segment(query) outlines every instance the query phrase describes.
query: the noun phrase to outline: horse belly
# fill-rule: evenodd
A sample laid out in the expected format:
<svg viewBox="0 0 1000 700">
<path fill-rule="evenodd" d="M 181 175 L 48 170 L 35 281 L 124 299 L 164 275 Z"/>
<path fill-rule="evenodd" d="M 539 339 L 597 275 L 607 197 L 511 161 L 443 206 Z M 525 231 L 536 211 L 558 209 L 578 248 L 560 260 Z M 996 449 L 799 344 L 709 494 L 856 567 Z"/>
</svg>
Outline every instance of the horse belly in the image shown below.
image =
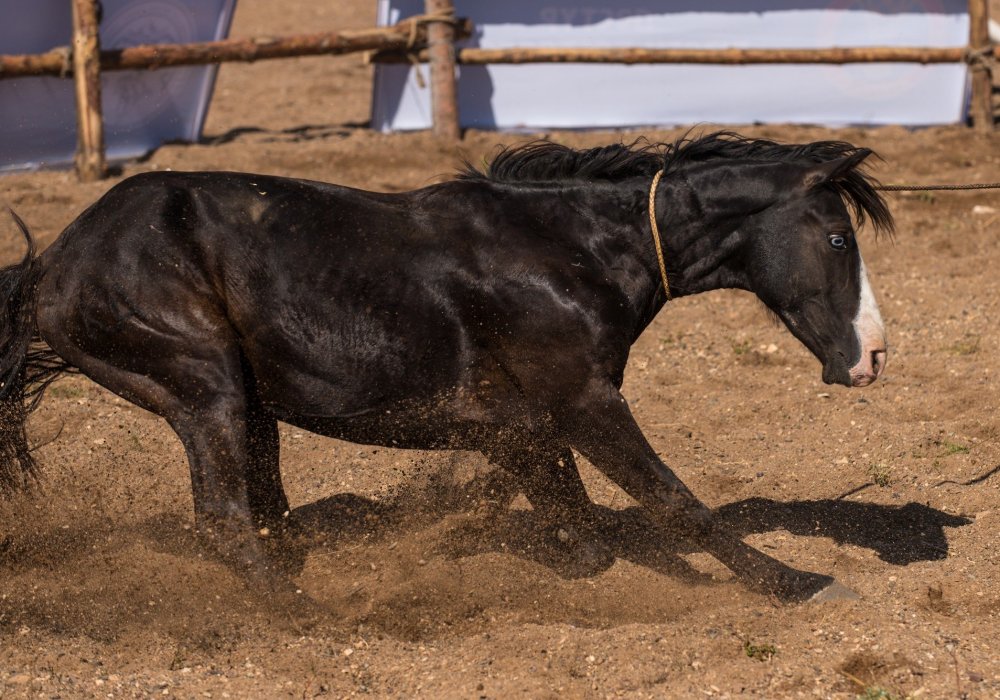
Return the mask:
<svg viewBox="0 0 1000 700">
<path fill-rule="evenodd" d="M 364 401 L 350 403 L 332 398 L 337 389 L 331 384 L 329 393 L 306 404 L 301 395 L 298 400 L 276 399 L 273 394 L 262 397 L 268 409 L 279 420 L 317 434 L 352 442 L 390 447 L 421 449 L 478 449 L 490 435 L 511 422 L 511 416 L 516 413 L 514 402 L 499 408 L 463 387 L 448 389 L 429 396 L 409 397 L 393 397 L 394 400 Z"/>
<path fill-rule="evenodd" d="M 297 311 L 268 331 L 248 340 L 244 349 L 251 365 L 261 399 L 278 414 L 346 420 L 417 404 L 428 405 L 467 381 L 465 369 L 473 364 L 459 328 L 454 322 L 431 332 L 422 324 L 388 321 L 362 309 L 360 313 L 340 308 L 323 317 L 309 318 Z"/>
<path fill-rule="evenodd" d="M 488 434 L 485 423 L 464 417 L 457 411 L 425 410 L 421 408 L 406 408 L 399 410 L 374 411 L 364 415 L 327 417 L 285 413 L 278 407 L 271 407 L 275 417 L 284 422 L 319 435 L 356 443 L 396 448 L 432 450 L 437 449 L 479 449 L 486 442 L 485 438 Z"/>
<path fill-rule="evenodd" d="M 318 434 L 360 443 L 423 449 L 450 448 L 475 449 L 490 433 L 513 422 L 524 422 L 526 413 L 523 396 L 489 352 L 469 342 L 459 322 L 437 323 L 437 331 L 429 333 L 424 323 L 399 328 L 362 319 L 341 320 L 325 324 L 322 332 L 278 348 L 259 345 L 248 349 L 261 400 L 278 419 Z"/>
</svg>

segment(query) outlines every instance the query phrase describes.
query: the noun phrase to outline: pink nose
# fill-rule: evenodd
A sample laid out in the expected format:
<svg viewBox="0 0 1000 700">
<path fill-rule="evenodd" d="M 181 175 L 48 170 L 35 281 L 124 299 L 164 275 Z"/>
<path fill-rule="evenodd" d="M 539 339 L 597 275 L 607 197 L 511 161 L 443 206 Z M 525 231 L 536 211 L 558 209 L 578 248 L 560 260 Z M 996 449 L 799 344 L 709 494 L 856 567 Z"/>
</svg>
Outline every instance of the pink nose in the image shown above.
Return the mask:
<svg viewBox="0 0 1000 700">
<path fill-rule="evenodd" d="M 862 358 L 856 366 L 851 369 L 852 385 L 856 387 L 862 387 L 867 386 L 875 382 L 882 373 L 885 367 L 887 359 L 887 350 L 883 347 L 881 347 L 862 354 Z"/>
<path fill-rule="evenodd" d="M 872 351 L 872 362 L 875 378 L 876 379 L 880 376 L 885 367 L 887 359 L 887 351 L 884 349 Z"/>
</svg>

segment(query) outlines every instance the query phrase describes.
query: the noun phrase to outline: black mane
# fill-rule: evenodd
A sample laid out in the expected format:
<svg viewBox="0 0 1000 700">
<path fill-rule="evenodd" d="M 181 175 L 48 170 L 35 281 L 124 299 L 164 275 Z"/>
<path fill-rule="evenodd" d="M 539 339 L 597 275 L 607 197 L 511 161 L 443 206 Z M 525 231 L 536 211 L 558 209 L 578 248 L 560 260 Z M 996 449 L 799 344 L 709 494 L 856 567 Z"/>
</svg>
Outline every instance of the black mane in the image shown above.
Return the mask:
<svg viewBox="0 0 1000 700">
<path fill-rule="evenodd" d="M 637 141 L 630 144 L 616 144 L 587 149 L 574 149 L 544 140 L 517 146 L 502 146 L 482 171 L 469 164 L 458 175 L 459 179 L 501 182 L 546 182 L 568 180 L 601 180 L 614 182 L 638 176 L 651 177 L 662 168 L 667 175 L 687 164 L 723 159 L 811 164 L 830 161 L 866 150 L 843 141 L 820 141 L 804 144 L 782 144 L 765 139 L 751 139 L 732 132 L 721 131 L 698 137 L 684 136 L 672 143 L 652 143 Z M 852 170 L 834 182 L 828 183 L 847 203 L 860 226 L 869 219 L 878 233 L 891 233 L 894 225 L 891 213 L 877 189 L 879 183 L 863 165 Z"/>
<path fill-rule="evenodd" d="M 661 143 L 648 143 L 616 144 L 579 150 L 544 140 L 540 140 L 517 146 L 501 146 L 482 172 L 468 163 L 458 176 L 462 179 L 484 179 L 497 182 L 532 182 L 575 179 L 616 181 L 637 176 L 652 176 L 664 166 L 664 158 L 671 146 Z"/>
</svg>

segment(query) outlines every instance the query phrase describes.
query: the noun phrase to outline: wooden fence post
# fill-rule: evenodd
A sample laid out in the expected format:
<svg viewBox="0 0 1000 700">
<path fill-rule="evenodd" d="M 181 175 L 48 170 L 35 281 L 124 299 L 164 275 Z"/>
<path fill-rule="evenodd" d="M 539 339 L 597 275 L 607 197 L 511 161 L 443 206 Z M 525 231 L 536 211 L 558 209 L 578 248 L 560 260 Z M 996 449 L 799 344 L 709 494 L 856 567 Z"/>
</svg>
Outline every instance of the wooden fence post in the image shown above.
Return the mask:
<svg viewBox="0 0 1000 700">
<path fill-rule="evenodd" d="M 992 89 L 992 76 L 988 59 L 993 57 L 985 53 L 990 49 L 988 23 L 988 7 L 987 0 L 969 0 L 970 35 L 969 46 L 972 58 L 970 65 L 972 90 L 970 106 L 970 112 L 976 131 L 989 132 L 993 130 Z"/>
<path fill-rule="evenodd" d="M 433 131 L 436 137 L 456 142 L 460 137 L 455 70 L 455 52 L 454 6 L 452 0 L 425 0 L 425 10 L 428 15 L 441 15 L 449 17 L 451 21 L 431 21 L 428 25 L 428 54 L 430 66 L 433 122 Z"/>
<path fill-rule="evenodd" d="M 103 178 L 106 173 L 105 151 L 102 115 L 100 75 L 100 48 L 96 0 L 72 0 L 73 30 L 73 70 L 75 86 L 78 129 L 78 140 L 75 162 L 78 178 L 82 181 L 91 181 Z"/>
</svg>

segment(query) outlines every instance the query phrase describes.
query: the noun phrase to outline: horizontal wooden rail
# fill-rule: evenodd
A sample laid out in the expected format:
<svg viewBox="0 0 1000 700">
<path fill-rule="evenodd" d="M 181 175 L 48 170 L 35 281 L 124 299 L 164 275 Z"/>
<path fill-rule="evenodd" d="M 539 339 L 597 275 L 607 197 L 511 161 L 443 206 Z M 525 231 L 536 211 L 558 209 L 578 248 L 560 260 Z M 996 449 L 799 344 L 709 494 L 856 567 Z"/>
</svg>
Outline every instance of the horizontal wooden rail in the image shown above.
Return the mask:
<svg viewBox="0 0 1000 700">
<path fill-rule="evenodd" d="M 333 55 L 376 50 L 403 50 L 425 47 L 427 43 L 426 22 L 418 17 L 415 22 L 408 19 L 392 27 L 351 31 L 329 32 L 271 38 L 253 38 L 182 44 L 155 44 L 100 51 L 100 67 L 102 71 L 146 69 L 188 65 L 200 65 L 235 61 L 246 62 L 267 59 L 314 55 Z M 50 75 L 65 76 L 72 74 L 72 55 L 69 47 L 60 47 L 41 54 L 19 55 L 0 55 L 0 78 Z M 471 34 L 471 24 L 466 19 L 456 21 L 456 36 L 465 38 Z"/>
<path fill-rule="evenodd" d="M 701 49 L 601 48 L 505 48 L 499 49 L 461 48 L 456 50 L 456 63 L 468 65 L 550 63 L 666 64 L 671 63 L 744 65 L 749 64 L 837 64 L 882 62 L 945 63 L 958 63 L 974 60 L 975 56 L 965 47 L 851 47 L 843 48 L 801 49 Z M 411 62 L 410 54 L 396 50 L 379 51 L 370 57 L 373 62 L 386 63 Z M 1000 60 L 1000 45 L 984 56 Z M 414 53 L 417 60 L 423 62 L 428 60 L 427 50 Z"/>
</svg>

